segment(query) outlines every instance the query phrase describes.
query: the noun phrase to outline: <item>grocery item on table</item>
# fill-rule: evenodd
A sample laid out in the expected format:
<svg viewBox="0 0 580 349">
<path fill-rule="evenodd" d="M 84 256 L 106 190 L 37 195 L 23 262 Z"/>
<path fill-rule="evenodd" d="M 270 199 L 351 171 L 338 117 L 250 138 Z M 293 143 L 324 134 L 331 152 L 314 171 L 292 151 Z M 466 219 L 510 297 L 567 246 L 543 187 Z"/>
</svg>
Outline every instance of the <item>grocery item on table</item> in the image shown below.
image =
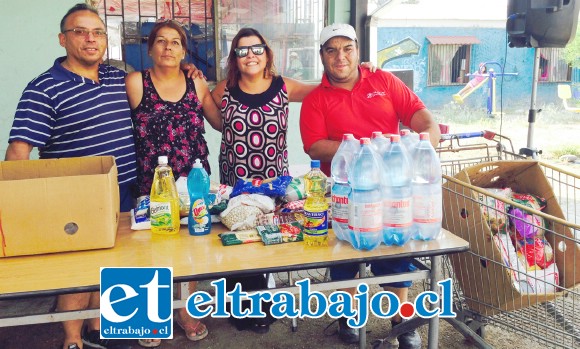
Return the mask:
<svg viewBox="0 0 580 349">
<path fill-rule="evenodd" d="M 411 179 L 412 174 L 410 161 L 400 142 L 400 135 L 391 135 L 391 144 L 387 153 L 383 155 L 382 160 L 383 167 L 382 176 L 381 187 L 383 198 L 383 242 L 387 245 L 403 245 L 412 237 L 413 217 L 413 197 Z"/>
<path fill-rule="evenodd" d="M 241 230 L 255 228 L 257 219 L 260 215 L 273 212 L 275 207 L 273 199 L 267 196 L 259 194 L 244 194 L 231 198 L 228 203 L 228 207 L 224 211 L 220 213 L 221 222 L 232 230 Z"/>
<path fill-rule="evenodd" d="M 293 178 L 290 176 L 281 176 L 267 179 L 249 179 L 245 178 L 239 179 L 234 186 L 231 195 L 230 193 L 230 198 L 232 198 L 242 194 L 260 194 L 272 197 L 284 196 L 288 185 Z"/>
<path fill-rule="evenodd" d="M 180 228 L 179 207 L 179 199 L 173 173 L 171 168 L 168 164 L 168 160 L 167 156 L 158 156 L 158 165 L 155 170 L 150 196 L 150 210 L 151 232 L 158 234 L 177 234 Z"/>
<path fill-rule="evenodd" d="M 353 237 L 352 245 L 357 249 L 362 249 L 371 250 L 379 246 L 382 241 L 382 208 L 381 179 L 380 179 L 382 168 L 368 138 L 361 138 L 360 143 L 361 147 L 354 159 L 352 168 L 348 176 L 348 180 L 352 189 L 349 196 L 349 211 L 348 228 L 352 231 Z"/>
<path fill-rule="evenodd" d="M 261 237 L 262 241 L 265 245 L 279 244 L 281 243 L 301 241 L 303 240 L 303 227 L 297 221 L 292 223 L 286 223 L 278 225 L 267 225 L 257 226 L 256 228 L 258 232 Z"/>
<path fill-rule="evenodd" d="M 305 219 L 304 226 L 304 242 L 310 246 L 328 246 L 328 204 L 325 198 L 327 177 L 320 169 L 320 160 L 311 160 L 311 171 L 304 176 L 305 182 L 305 189 L 307 197 L 304 206 L 304 215 Z"/>
<path fill-rule="evenodd" d="M 352 165 L 353 159 L 360 147 L 359 142 L 354 138 L 353 134 L 344 134 L 342 141 L 337 151 L 333 157 L 331 164 L 331 175 L 333 183 L 331 193 L 332 228 L 337 238 L 352 243 L 351 233 L 348 227 L 349 201 L 349 196 L 351 189 L 348 179 L 348 174 Z"/>
<path fill-rule="evenodd" d="M 131 209 L 130 213 L 131 217 L 131 230 L 145 230 L 151 228 L 149 216 L 150 199 L 148 195 L 144 195 L 139 197 L 135 208 Z"/>
<path fill-rule="evenodd" d="M 306 195 L 304 187 L 304 176 L 294 177 L 288 185 L 286 189 L 285 195 L 283 196 L 282 200 L 286 202 L 291 202 L 305 199 Z"/>
<path fill-rule="evenodd" d="M 237 245 L 262 241 L 261 237 L 256 229 L 247 229 L 249 230 L 231 231 L 225 232 L 218 235 L 220 238 L 223 246 Z"/>
<path fill-rule="evenodd" d="M 442 172 L 439 157 L 430 142 L 429 137 L 429 133 L 424 132 L 420 134 L 420 140 L 414 151 L 413 156 L 412 171 L 413 203 L 414 239 L 421 240 L 431 240 L 437 238 L 441 232 L 442 220 Z"/>
<path fill-rule="evenodd" d="M 202 165 L 200 159 L 196 159 L 194 164 L 188 176 L 187 183 L 190 201 L 190 207 L 188 217 L 188 229 L 190 235 L 205 235 L 210 233 L 211 227 L 211 218 L 208 207 L 207 200 L 209 192 L 210 182 L 208 174 Z"/>
</svg>

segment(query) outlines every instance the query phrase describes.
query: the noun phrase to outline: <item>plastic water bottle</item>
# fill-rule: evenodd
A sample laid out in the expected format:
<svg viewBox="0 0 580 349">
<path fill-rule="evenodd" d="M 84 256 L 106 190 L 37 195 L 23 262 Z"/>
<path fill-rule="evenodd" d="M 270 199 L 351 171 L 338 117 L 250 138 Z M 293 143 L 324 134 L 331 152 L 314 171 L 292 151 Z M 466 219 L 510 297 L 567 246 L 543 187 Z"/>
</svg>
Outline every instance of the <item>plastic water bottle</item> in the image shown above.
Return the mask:
<svg viewBox="0 0 580 349">
<path fill-rule="evenodd" d="M 413 174 L 412 178 L 413 196 L 413 204 L 414 238 L 418 240 L 429 240 L 437 238 L 441 230 L 442 220 L 442 176 L 440 160 L 430 142 L 428 133 L 421 133 L 419 142 L 415 150 L 413 157 Z"/>
<path fill-rule="evenodd" d="M 348 182 L 348 174 L 352 165 L 352 161 L 356 153 L 359 149 L 359 144 L 352 134 L 344 134 L 340 145 L 331 162 L 331 177 L 333 181 L 331 192 L 332 216 L 332 227 L 337 239 L 351 242 L 348 226 L 348 198 L 351 188 Z"/>
<path fill-rule="evenodd" d="M 381 131 L 374 131 L 371 137 L 371 144 L 373 145 L 374 149 L 379 156 L 381 162 L 384 156 L 389 150 L 391 143 L 391 142 L 389 138 L 385 137 Z"/>
<path fill-rule="evenodd" d="M 311 160 L 311 170 L 304 176 L 305 182 L 305 190 L 307 197 L 304 204 L 304 215 L 305 219 L 304 230 L 304 242 L 309 246 L 328 246 L 328 204 L 325 197 L 327 177 L 320 169 L 320 160 Z"/>
<path fill-rule="evenodd" d="M 362 249 L 371 250 L 377 247 L 382 242 L 382 200 L 380 184 L 381 180 L 381 166 L 373 149 L 369 138 L 360 138 L 361 147 L 354 160 L 353 166 L 348 178 L 352 189 L 349 198 L 349 221 L 348 225 L 353 235 L 353 246 L 358 249 Z"/>
<path fill-rule="evenodd" d="M 383 204 L 383 242 L 387 245 L 403 245 L 412 237 L 413 217 L 411 174 L 412 176 L 410 161 L 400 142 L 400 135 L 391 135 L 391 145 L 388 153 L 383 156 L 382 186 Z"/>
<path fill-rule="evenodd" d="M 158 156 L 158 165 L 155 170 L 154 177 L 150 194 L 150 214 L 151 232 L 159 234 L 177 234 L 180 229 L 179 199 L 174 176 L 171 168 L 168 164 L 168 156 Z"/>
<path fill-rule="evenodd" d="M 211 227 L 211 217 L 209 213 L 207 202 L 207 197 L 209 193 L 210 180 L 208 175 L 201 163 L 200 159 L 196 159 L 192 168 L 188 175 L 187 181 L 187 185 L 190 198 L 190 206 L 188 218 L 188 229 L 190 235 L 205 235 L 210 233 Z"/>
<path fill-rule="evenodd" d="M 406 151 L 409 158 L 410 160 L 412 157 L 412 155 L 416 147 L 419 142 L 419 136 L 416 134 L 411 132 L 411 130 L 407 129 L 401 129 L 400 131 L 401 139 L 401 143 Z"/>
</svg>

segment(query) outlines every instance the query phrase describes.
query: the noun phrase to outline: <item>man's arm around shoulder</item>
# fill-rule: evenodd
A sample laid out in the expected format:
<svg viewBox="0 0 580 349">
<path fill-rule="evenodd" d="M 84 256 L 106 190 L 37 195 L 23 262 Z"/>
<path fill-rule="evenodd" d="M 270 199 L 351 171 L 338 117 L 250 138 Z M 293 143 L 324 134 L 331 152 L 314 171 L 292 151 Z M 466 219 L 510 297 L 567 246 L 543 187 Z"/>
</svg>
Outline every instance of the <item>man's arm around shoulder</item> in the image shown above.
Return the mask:
<svg viewBox="0 0 580 349">
<path fill-rule="evenodd" d="M 31 151 L 33 147 L 31 144 L 17 140 L 13 140 L 9 145 L 6 152 L 5 159 L 6 161 L 13 160 L 29 160 Z"/>
</svg>

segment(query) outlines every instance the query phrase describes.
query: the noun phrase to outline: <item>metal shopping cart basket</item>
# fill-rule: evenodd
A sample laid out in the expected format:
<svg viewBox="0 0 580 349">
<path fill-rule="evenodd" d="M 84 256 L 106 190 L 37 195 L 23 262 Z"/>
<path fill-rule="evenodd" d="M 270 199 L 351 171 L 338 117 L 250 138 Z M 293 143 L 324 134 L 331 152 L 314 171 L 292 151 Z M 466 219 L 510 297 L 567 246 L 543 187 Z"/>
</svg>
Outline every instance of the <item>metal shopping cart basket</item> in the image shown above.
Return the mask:
<svg viewBox="0 0 580 349">
<path fill-rule="evenodd" d="M 446 141 L 453 144 L 440 146 L 441 162 L 445 173 L 443 189 L 444 212 L 443 227 L 470 242 L 470 251 L 450 256 L 446 272 L 452 277 L 457 290 L 455 304 L 459 319 L 484 338 L 486 324 L 490 323 L 534 339 L 549 347 L 580 348 L 580 228 L 579 223 L 580 210 L 580 176 L 537 161 L 519 160 L 507 138 L 485 132 L 476 137 L 488 136 L 484 139 L 460 144 L 461 137 L 449 137 Z M 522 244 L 515 233 L 518 229 L 533 232 L 535 237 L 543 236 L 551 248 L 540 246 L 533 266 L 523 257 L 518 256 L 516 246 L 525 246 L 520 252 L 534 251 L 530 245 Z M 543 211 L 513 201 L 501 191 L 489 189 L 494 188 L 511 188 L 513 192 L 534 194 L 545 199 L 548 203 Z M 545 257 L 551 254 L 554 262 L 547 267 Z M 460 152 L 478 154 L 474 157 Z"/>
</svg>

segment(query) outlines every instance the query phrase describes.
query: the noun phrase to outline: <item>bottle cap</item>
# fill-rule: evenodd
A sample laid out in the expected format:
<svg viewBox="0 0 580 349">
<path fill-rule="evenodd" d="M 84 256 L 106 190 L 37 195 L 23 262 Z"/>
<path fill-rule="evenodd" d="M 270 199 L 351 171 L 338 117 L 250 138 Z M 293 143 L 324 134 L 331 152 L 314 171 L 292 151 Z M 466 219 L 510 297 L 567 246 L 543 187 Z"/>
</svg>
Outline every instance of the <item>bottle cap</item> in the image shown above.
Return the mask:
<svg viewBox="0 0 580 349">
<path fill-rule="evenodd" d="M 158 164 L 160 165 L 164 165 L 168 164 L 168 157 L 166 156 L 159 156 L 158 159 Z"/>
<path fill-rule="evenodd" d="M 360 138 L 360 143 L 361 145 L 366 144 L 371 144 L 370 139 L 366 137 L 362 137 L 364 138 Z"/>
<path fill-rule="evenodd" d="M 420 140 L 428 140 L 430 139 L 429 134 L 428 132 L 423 132 L 421 133 L 420 134 Z"/>
<path fill-rule="evenodd" d="M 390 138 L 392 143 L 396 143 L 400 142 L 400 135 L 394 134 L 392 134 Z"/>
<path fill-rule="evenodd" d="M 400 131 L 400 135 L 402 136 L 406 136 L 410 134 L 412 132 L 408 129 L 401 129 Z"/>
<path fill-rule="evenodd" d="M 380 138 L 384 135 L 383 134 L 381 131 L 374 131 L 372 134 L 371 139 Z"/>
<path fill-rule="evenodd" d="M 354 135 L 350 133 L 347 133 L 343 134 L 343 141 L 346 140 L 350 140 L 354 139 Z"/>
<path fill-rule="evenodd" d="M 320 160 L 311 160 L 311 168 L 320 168 Z"/>
<path fill-rule="evenodd" d="M 203 167 L 201 162 L 200 159 L 196 159 L 194 165 L 193 163 L 193 168 L 201 168 Z"/>
</svg>

